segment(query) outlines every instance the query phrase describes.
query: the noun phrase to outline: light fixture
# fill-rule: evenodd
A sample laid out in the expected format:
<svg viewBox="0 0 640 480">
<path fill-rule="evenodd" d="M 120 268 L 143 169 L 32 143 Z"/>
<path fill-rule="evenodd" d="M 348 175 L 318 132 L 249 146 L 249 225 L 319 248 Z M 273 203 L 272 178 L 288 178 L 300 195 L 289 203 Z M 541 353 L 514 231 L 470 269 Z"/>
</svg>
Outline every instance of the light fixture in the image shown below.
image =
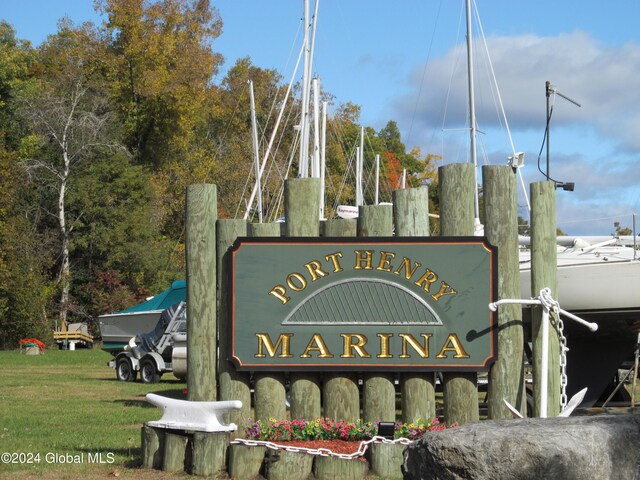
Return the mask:
<svg viewBox="0 0 640 480">
<path fill-rule="evenodd" d="M 508 164 L 513 168 L 520 168 L 524 166 L 524 152 L 515 152 L 513 156 L 508 156 Z"/>
<path fill-rule="evenodd" d="M 575 186 L 574 182 L 555 182 L 556 190 L 559 186 L 561 188 L 565 191 L 574 191 Z"/>
<path fill-rule="evenodd" d="M 377 436 L 383 437 L 386 439 L 393 440 L 394 436 L 395 426 L 395 422 L 380 422 L 378 428 L 378 432 Z"/>
</svg>

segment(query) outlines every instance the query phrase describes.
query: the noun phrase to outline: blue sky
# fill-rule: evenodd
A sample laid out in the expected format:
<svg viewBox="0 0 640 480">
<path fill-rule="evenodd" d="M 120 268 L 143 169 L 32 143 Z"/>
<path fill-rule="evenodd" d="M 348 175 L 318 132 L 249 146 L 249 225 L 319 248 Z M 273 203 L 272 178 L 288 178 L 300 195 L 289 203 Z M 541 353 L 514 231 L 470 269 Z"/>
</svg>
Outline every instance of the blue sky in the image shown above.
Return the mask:
<svg viewBox="0 0 640 480">
<path fill-rule="evenodd" d="M 640 0 L 569 0 L 477 0 L 479 15 L 516 151 L 525 151 L 525 166 L 522 171 L 526 183 L 544 179 L 535 166 L 545 130 L 545 80 L 551 81 L 559 91 L 581 103 L 581 109 L 556 96 L 551 127 L 551 177 L 576 184 L 574 192 L 557 191 L 558 226 L 570 234 L 612 234 L 614 220 L 631 227 L 632 213 L 640 211 Z M 467 161 L 467 134 L 463 130 L 467 114 L 463 0 L 320 0 L 314 69 L 325 90 L 336 96 L 336 103 L 350 101 L 362 107 L 361 122 L 378 130 L 390 120 L 397 121 L 406 146 L 420 145 L 423 152 L 442 154 L 446 161 Z M 260 67 L 278 69 L 288 81 L 299 46 L 302 0 L 212 0 L 224 23 L 223 32 L 212 47 L 225 57 L 225 65 L 214 81 L 219 81 L 239 57 L 249 56 Z M 13 25 L 19 38 L 29 39 L 36 46 L 56 30 L 57 21 L 66 14 L 76 23 L 88 20 L 100 22 L 91 0 L 1 0 L 0 16 Z M 480 150 L 487 153 L 482 163 L 503 164 L 512 150 L 504 129 L 500 128 L 486 72 L 487 63 L 480 39 L 476 39 L 476 96 Z M 474 34 L 480 30 L 475 22 Z"/>
</svg>

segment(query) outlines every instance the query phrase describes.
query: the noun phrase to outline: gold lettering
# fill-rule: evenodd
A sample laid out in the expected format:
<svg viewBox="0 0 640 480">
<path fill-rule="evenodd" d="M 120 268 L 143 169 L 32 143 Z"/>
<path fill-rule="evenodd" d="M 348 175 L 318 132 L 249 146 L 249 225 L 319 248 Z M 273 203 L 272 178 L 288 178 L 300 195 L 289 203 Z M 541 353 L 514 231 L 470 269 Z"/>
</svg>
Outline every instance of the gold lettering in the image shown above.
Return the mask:
<svg viewBox="0 0 640 480">
<path fill-rule="evenodd" d="M 403 262 L 394 273 L 399 276 L 401 271 L 404 266 L 405 274 L 405 279 L 409 281 L 417 269 L 421 265 L 418 261 L 411 269 L 411 261 L 408 257 L 403 257 Z"/>
<path fill-rule="evenodd" d="M 271 342 L 269 335 L 265 333 L 256 333 L 258 340 L 258 353 L 254 356 L 257 358 L 264 358 L 263 345 L 266 349 L 268 354 L 272 359 L 275 356 L 278 349 L 281 348 L 281 353 L 277 356 L 280 358 L 288 358 L 292 357 L 290 350 L 290 338 L 295 334 L 289 333 L 280 334 L 275 345 Z"/>
<path fill-rule="evenodd" d="M 321 269 L 320 261 L 314 260 L 305 265 L 311 276 L 311 281 L 316 281 L 319 277 L 323 277 L 329 274 Z"/>
<path fill-rule="evenodd" d="M 446 282 L 442 281 L 440 289 L 437 293 L 432 295 L 432 298 L 436 301 L 438 301 L 442 296 L 447 295 L 453 295 L 457 294 L 457 291 L 449 286 Z M 448 291 L 446 290 L 449 289 Z"/>
<path fill-rule="evenodd" d="M 334 252 L 336 253 L 329 254 L 324 257 L 327 261 L 331 260 L 333 264 L 334 269 L 334 273 L 337 273 L 343 271 L 343 270 L 339 262 L 338 258 L 342 258 L 342 252 Z"/>
<path fill-rule="evenodd" d="M 353 353 L 354 349 L 360 357 L 365 358 L 369 358 L 371 357 L 368 353 L 364 348 L 364 346 L 367 342 L 367 337 L 363 335 L 359 334 L 340 334 L 344 339 L 343 354 L 340 356 L 343 358 L 354 358 L 355 356 Z M 357 343 L 352 342 L 356 338 Z"/>
<path fill-rule="evenodd" d="M 448 336 L 442 348 L 436 357 L 437 358 L 442 359 L 447 358 L 446 352 L 455 352 L 453 358 L 469 358 L 469 356 L 462 346 L 461 342 L 455 333 L 453 333 Z"/>
<path fill-rule="evenodd" d="M 333 356 L 327 347 L 321 334 L 316 333 L 312 337 L 303 353 L 299 356 L 302 358 L 309 358 L 312 356 L 308 353 L 313 350 L 319 352 L 318 358 L 332 358 Z"/>
<path fill-rule="evenodd" d="M 425 272 L 421 278 L 413 283 L 419 287 L 423 287 L 424 291 L 429 292 L 430 285 L 437 281 L 438 275 L 434 272 L 427 268 Z"/>
<path fill-rule="evenodd" d="M 374 252 L 373 250 L 369 250 L 363 251 L 359 250 L 355 250 L 356 258 L 354 269 L 356 270 L 360 270 L 364 268 L 366 270 L 372 270 L 372 256 Z M 364 267 L 362 267 L 363 261 L 364 263 Z"/>
<path fill-rule="evenodd" d="M 278 299 L 283 303 L 281 304 L 286 304 L 290 299 L 290 297 L 286 297 L 285 295 L 286 291 L 285 287 L 281 285 L 276 285 L 269 293 L 269 295 L 272 295 Z"/>
<path fill-rule="evenodd" d="M 287 284 L 292 290 L 297 291 L 301 291 L 305 289 L 307 285 L 306 279 L 300 274 L 298 273 L 291 273 L 287 278 Z M 297 285 L 293 283 L 293 279 L 297 279 L 300 284 L 301 285 Z"/>
<path fill-rule="evenodd" d="M 390 264 L 390 259 L 394 259 L 396 255 L 394 252 L 390 252 L 380 251 L 380 260 L 379 265 L 375 269 L 381 271 L 391 272 L 392 268 Z"/>
<path fill-rule="evenodd" d="M 393 334 L 387 333 L 378 333 L 377 336 L 380 337 L 380 354 L 376 358 L 391 358 L 394 356 L 389 353 L 389 338 L 393 336 Z"/>
<path fill-rule="evenodd" d="M 424 338 L 424 346 L 419 343 L 417 339 L 410 334 L 398 334 L 403 339 L 402 346 L 402 353 L 399 358 L 409 358 L 410 356 L 407 352 L 407 343 L 423 358 L 429 358 L 429 340 L 432 334 L 424 334 L 424 333 L 420 335 Z"/>
</svg>

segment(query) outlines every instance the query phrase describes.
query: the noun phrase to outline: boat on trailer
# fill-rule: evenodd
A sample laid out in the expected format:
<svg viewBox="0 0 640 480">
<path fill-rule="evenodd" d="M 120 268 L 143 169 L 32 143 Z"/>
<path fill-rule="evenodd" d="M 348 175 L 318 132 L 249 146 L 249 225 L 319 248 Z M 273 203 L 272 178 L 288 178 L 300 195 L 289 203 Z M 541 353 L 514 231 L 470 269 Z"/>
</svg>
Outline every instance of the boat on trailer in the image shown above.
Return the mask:
<svg viewBox="0 0 640 480">
<path fill-rule="evenodd" d="M 132 337 L 153 331 L 157 324 L 163 311 L 170 306 L 186 299 L 186 280 L 178 280 L 173 282 L 170 288 L 149 299 L 144 302 L 119 312 L 98 316 L 102 340 L 102 349 L 114 355 L 122 351 Z"/>
</svg>

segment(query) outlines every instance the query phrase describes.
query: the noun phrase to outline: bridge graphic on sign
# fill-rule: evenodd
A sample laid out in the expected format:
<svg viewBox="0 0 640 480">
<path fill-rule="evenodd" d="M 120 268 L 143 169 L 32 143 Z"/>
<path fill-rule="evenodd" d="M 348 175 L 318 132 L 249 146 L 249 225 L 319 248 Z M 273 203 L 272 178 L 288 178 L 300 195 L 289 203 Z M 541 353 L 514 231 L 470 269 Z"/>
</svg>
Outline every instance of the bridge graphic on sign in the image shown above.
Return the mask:
<svg viewBox="0 0 640 480">
<path fill-rule="evenodd" d="M 319 289 L 304 300 L 291 311 L 281 324 L 286 325 L 423 325 L 440 326 L 444 324 L 426 300 L 408 288 L 391 281 L 375 278 L 351 278 L 334 282 Z"/>
</svg>

